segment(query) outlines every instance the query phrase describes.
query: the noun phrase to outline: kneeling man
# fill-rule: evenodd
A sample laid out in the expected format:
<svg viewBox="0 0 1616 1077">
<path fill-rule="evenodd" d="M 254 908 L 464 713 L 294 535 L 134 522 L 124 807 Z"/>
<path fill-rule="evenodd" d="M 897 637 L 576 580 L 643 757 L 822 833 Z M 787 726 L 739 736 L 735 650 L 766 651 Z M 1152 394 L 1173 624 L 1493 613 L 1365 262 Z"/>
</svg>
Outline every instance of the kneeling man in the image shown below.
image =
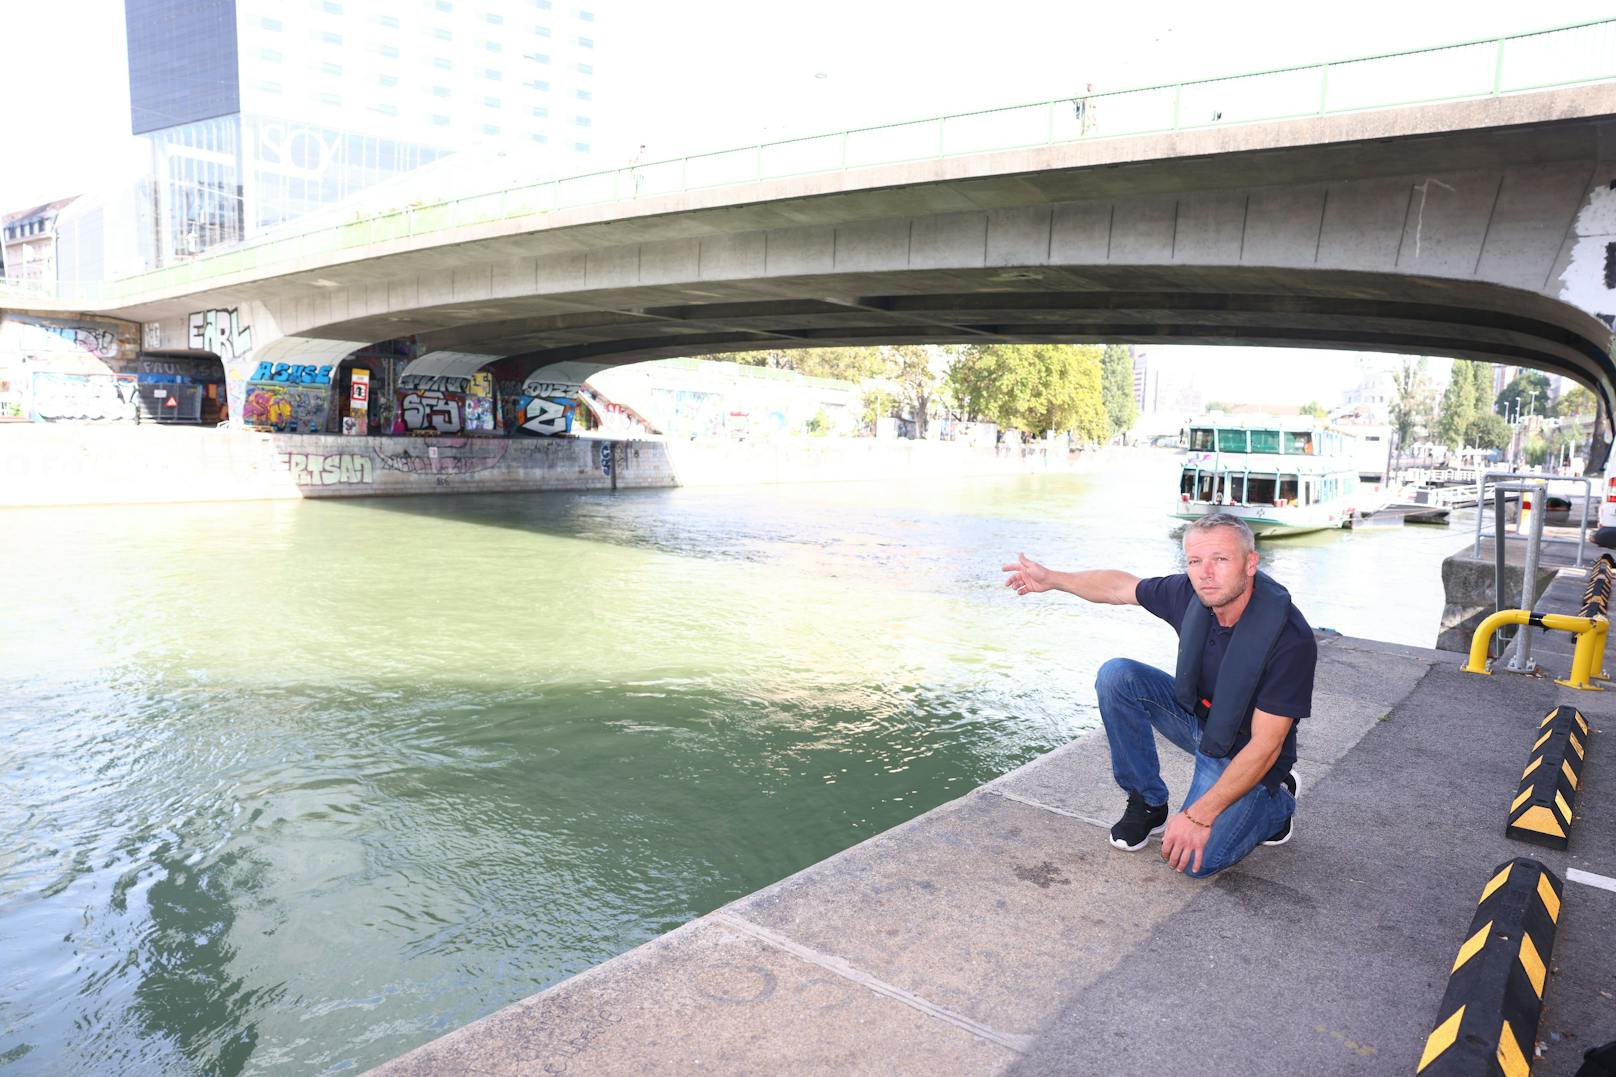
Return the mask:
<svg viewBox="0 0 1616 1077">
<path fill-rule="evenodd" d="M 1092 602 L 1139 605 L 1171 624 L 1180 636 L 1174 675 L 1125 657 L 1109 660 L 1099 671 L 1096 687 L 1116 781 L 1128 795 L 1127 810 L 1111 830 L 1111 844 L 1128 852 L 1143 848 L 1152 834 L 1163 833 L 1162 855 L 1175 870 L 1206 877 L 1237 862 L 1259 844 L 1282 845 L 1292 834 L 1295 797 L 1296 723 L 1309 715 L 1318 652 L 1314 634 L 1284 588 L 1260 571 L 1251 530 L 1237 516 L 1214 512 L 1191 523 L 1183 536 L 1187 572 L 1144 580 L 1116 569 L 1059 573 L 1020 555 L 1005 583 L 1020 595 L 1058 589 Z M 1169 792 L 1161 776 L 1153 729 L 1195 758 L 1194 773 L 1181 810 L 1169 817 Z"/>
</svg>

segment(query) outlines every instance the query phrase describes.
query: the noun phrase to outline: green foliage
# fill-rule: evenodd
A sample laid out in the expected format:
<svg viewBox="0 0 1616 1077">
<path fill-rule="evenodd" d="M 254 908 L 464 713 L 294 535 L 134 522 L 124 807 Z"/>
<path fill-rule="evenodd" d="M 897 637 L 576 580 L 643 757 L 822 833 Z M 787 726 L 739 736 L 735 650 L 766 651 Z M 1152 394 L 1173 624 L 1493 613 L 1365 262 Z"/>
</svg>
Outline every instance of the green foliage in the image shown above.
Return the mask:
<svg viewBox="0 0 1616 1077">
<path fill-rule="evenodd" d="M 1300 413 L 1321 420 L 1328 418 L 1328 411 L 1316 400 L 1312 400 L 1305 404 L 1300 409 Z"/>
<path fill-rule="evenodd" d="M 933 400 L 942 382 L 935 371 L 934 348 L 921 345 L 903 345 L 884 349 L 888 364 L 889 376 L 897 385 L 900 400 L 911 410 L 916 426 L 915 435 L 920 438 L 925 436 Z M 942 351 L 943 356 L 952 356 L 952 351 Z"/>
<path fill-rule="evenodd" d="M 1584 417 L 1596 415 L 1598 410 L 1597 399 L 1591 391 L 1584 386 L 1572 384 L 1556 402 L 1556 414 L 1562 418 Z"/>
<path fill-rule="evenodd" d="M 1475 364 L 1462 360 L 1454 360 L 1450 379 L 1439 406 L 1435 432 L 1436 438 L 1451 449 L 1458 449 L 1465 440 L 1465 435 L 1475 417 Z"/>
<path fill-rule="evenodd" d="M 888 372 L 889 360 L 881 347 L 849 347 L 845 348 L 820 348 L 778 349 L 703 356 L 698 358 L 795 371 L 806 376 L 834 378 L 857 382 L 884 375 Z"/>
<path fill-rule="evenodd" d="M 1473 419 L 1477 419 L 1486 414 L 1494 411 L 1493 387 L 1495 383 L 1498 368 L 1496 364 L 1479 362 L 1468 364 L 1472 366 L 1473 386 Z"/>
<path fill-rule="evenodd" d="M 825 436 L 829 433 L 830 421 L 828 414 L 821 408 L 809 419 L 806 425 L 806 430 L 809 435 L 816 436 Z"/>
<path fill-rule="evenodd" d="M 1531 414 L 1547 414 L 1550 382 L 1547 376 L 1535 371 L 1521 370 L 1496 397 L 1496 406 L 1500 412 L 1511 415 L 1518 413 L 1521 417 Z"/>
<path fill-rule="evenodd" d="M 1499 415 L 1490 412 L 1473 420 L 1465 432 L 1464 440 L 1466 444 L 1479 449 L 1506 449 L 1510 442 L 1513 432 L 1511 425 Z"/>
<path fill-rule="evenodd" d="M 1107 415 L 1109 434 L 1112 438 L 1132 428 L 1138 417 L 1138 407 L 1134 396 L 1133 363 L 1129 348 L 1119 345 L 1106 345 L 1102 352 L 1102 400 Z"/>
<path fill-rule="evenodd" d="M 893 415 L 896 401 L 891 393 L 881 389 L 877 389 L 865 393 L 863 397 L 863 418 L 865 423 L 873 428 L 879 419 Z"/>
<path fill-rule="evenodd" d="M 1435 404 L 1433 393 L 1427 375 L 1427 364 L 1425 358 L 1405 358 L 1394 376 L 1395 397 L 1390 408 L 1390 418 L 1396 430 L 1396 442 L 1398 446 L 1408 445 L 1412 440 L 1416 430 L 1430 423 Z"/>
<path fill-rule="evenodd" d="M 948 372 L 946 382 L 949 395 L 967 419 L 988 421 L 1035 434 L 1047 431 L 1070 432 L 1080 440 L 1091 443 L 1104 442 L 1110 435 L 1110 420 L 1104 403 L 1101 349 L 1093 346 L 1031 344 L 1027 345 L 973 345 L 966 348 Z"/>
</svg>

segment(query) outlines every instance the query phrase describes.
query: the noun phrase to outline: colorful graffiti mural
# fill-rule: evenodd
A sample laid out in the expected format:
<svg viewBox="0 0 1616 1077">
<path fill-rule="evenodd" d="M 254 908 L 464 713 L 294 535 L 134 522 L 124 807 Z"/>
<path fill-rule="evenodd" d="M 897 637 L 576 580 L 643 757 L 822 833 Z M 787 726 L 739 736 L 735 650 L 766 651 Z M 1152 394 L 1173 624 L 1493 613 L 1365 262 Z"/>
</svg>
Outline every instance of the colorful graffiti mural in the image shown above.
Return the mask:
<svg viewBox="0 0 1616 1077">
<path fill-rule="evenodd" d="M 495 415 L 496 405 L 493 375 L 487 371 L 478 371 L 471 377 L 466 394 L 464 422 L 466 432 L 493 432 L 495 428 Z"/>
<path fill-rule="evenodd" d="M 74 374 L 51 371 L 35 371 L 32 376 L 30 419 L 37 422 L 79 421 L 120 422 L 137 420 L 138 380 L 134 374 Z"/>
<path fill-rule="evenodd" d="M 329 412 L 331 395 L 328 387 L 321 385 L 278 384 L 271 382 L 248 382 L 246 396 L 241 409 L 241 420 L 244 426 L 251 429 L 291 433 L 323 433 Z"/>
<path fill-rule="evenodd" d="M 518 433 L 539 436 L 557 436 L 571 433 L 578 413 L 578 402 L 564 397 L 548 397 L 522 396 L 519 401 L 516 413 L 515 428 Z"/>
<path fill-rule="evenodd" d="M 276 363 L 265 361 L 258 364 L 250 378 L 249 382 L 263 382 L 281 384 L 312 385 L 331 385 L 332 365 L 315 365 Z"/>
</svg>

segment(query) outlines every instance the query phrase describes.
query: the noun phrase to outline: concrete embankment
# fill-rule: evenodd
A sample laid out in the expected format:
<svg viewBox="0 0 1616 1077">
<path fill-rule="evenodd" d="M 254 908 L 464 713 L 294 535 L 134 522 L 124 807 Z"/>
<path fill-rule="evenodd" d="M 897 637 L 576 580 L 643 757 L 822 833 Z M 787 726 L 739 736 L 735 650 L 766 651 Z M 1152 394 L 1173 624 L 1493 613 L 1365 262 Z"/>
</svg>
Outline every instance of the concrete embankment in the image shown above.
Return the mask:
<svg viewBox="0 0 1616 1077">
<path fill-rule="evenodd" d="M 830 438 L 800 438 L 753 442 L 606 441 L 585 439 L 403 438 L 238 434 L 223 430 L 188 428 L 136 429 L 17 425 L 0 430 L 0 506 L 58 505 L 646 488 L 678 486 L 1009 475 L 1081 469 L 1096 455 L 1067 453 L 1064 443 L 982 449 L 955 442 Z"/>
<path fill-rule="evenodd" d="M 1559 688 L 1550 679 L 1462 674 L 1458 654 L 1322 635 L 1314 713 L 1301 725 L 1300 798 L 1293 841 L 1263 849 L 1211 880 L 1186 879 L 1164 866 L 1156 842 L 1134 855 L 1108 847 L 1105 830 L 1121 810 L 1102 735 L 1093 733 L 965 796 L 379 1068 L 388 1077 L 449 1073 L 645 1073 L 1386 1074 L 1414 1072 L 1480 894 L 1499 863 L 1534 855 L 1567 882 L 1545 993 L 1536 1075 L 1574 1074 L 1585 1048 L 1616 1037 L 1616 954 L 1608 945 L 1616 894 L 1585 880 L 1616 875 L 1608 695 Z M 1565 853 L 1505 839 L 1505 817 L 1542 717 L 1559 702 L 1580 707 L 1593 727 L 1576 813 L 1584 818 Z M 1176 798 L 1188 787 L 1188 758 L 1163 743 L 1164 770 Z"/>
</svg>

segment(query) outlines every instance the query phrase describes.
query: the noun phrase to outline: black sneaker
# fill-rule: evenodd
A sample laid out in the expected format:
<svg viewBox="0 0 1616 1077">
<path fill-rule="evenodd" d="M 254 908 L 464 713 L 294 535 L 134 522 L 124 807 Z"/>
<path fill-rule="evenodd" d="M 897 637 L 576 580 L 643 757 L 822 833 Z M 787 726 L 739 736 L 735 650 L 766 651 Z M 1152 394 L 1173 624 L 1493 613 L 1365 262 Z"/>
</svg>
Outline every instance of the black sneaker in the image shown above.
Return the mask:
<svg viewBox="0 0 1616 1077">
<path fill-rule="evenodd" d="M 1284 844 L 1293 838 L 1293 828 L 1292 817 L 1287 817 L 1281 828 L 1261 843 L 1267 846 L 1276 846 Z"/>
<path fill-rule="evenodd" d="M 1136 851 L 1144 847 L 1151 836 L 1162 832 L 1165 828 L 1169 812 L 1167 804 L 1151 806 L 1138 794 L 1130 794 L 1127 807 L 1121 819 L 1110 830 L 1110 843 L 1117 848 L 1127 851 Z"/>
</svg>

